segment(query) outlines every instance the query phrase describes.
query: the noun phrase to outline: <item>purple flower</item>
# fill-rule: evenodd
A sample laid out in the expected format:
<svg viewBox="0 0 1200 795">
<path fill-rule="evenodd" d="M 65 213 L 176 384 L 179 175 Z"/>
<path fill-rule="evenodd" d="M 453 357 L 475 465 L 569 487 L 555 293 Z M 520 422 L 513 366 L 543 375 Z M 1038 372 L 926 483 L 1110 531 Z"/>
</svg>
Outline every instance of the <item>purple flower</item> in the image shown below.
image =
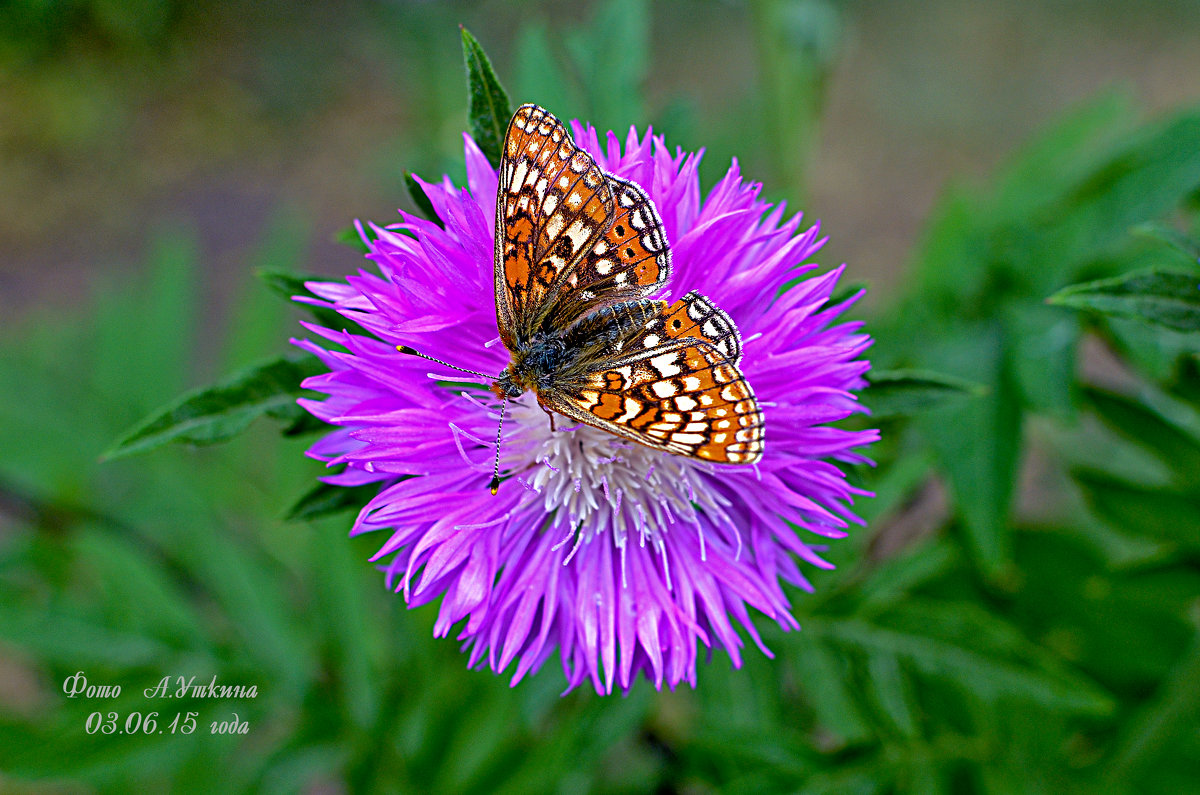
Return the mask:
<svg viewBox="0 0 1200 795">
<path fill-rule="evenodd" d="M 723 648 L 741 666 L 742 629 L 769 656 L 750 617 L 752 608 L 788 629 L 798 628 L 781 582 L 811 590 L 799 562 L 831 569 L 803 535 L 840 539 L 858 518 L 848 508 L 857 491 L 833 462 L 866 462 L 855 449 L 877 440 L 878 432 L 837 429 L 827 424 L 862 410 L 851 391 L 862 388 L 870 337 L 835 319 L 858 295 L 836 306 L 827 303 L 843 268 L 786 285 L 817 266 L 805 262 L 824 243 L 815 224 L 802 232 L 800 215 L 784 221 L 785 207 L 758 200 L 760 186 L 742 181 L 736 162 L 702 201 L 697 173 L 700 153 L 669 152 L 662 139 L 630 131 L 624 145 L 610 132 L 603 147 L 595 130 L 574 122 L 574 136 L 606 171 L 641 184 L 658 207 L 674 257 L 668 299 L 696 289 L 732 316 L 745 340 L 741 368 L 756 392 L 766 418 L 766 453 L 755 467 L 717 466 L 657 451 L 560 418 L 554 434 L 531 393 L 509 404 L 500 451 L 501 470 L 514 473 L 493 497 L 489 490 L 499 405 L 490 392 L 437 385 L 465 377 L 395 349 L 402 344 L 467 369 L 498 374 L 509 362 L 497 335 L 493 289 L 493 244 L 497 175 L 470 137 L 464 136 L 468 188 L 421 183 L 445 227 L 404 213 L 402 224 L 373 228 L 369 255 L 380 273 L 363 270 L 343 283 L 309 283 L 310 290 L 374 338 L 307 325 L 313 333 L 345 349 L 329 349 L 307 340 L 296 344 L 321 358 L 331 371 L 303 384 L 329 397 L 299 403 L 336 428 L 310 449 L 310 456 L 344 468 L 324 481 L 349 486 L 376 482 L 381 489 L 356 518 L 353 533 L 385 531 L 388 538 L 374 557 L 411 608 L 442 597 L 434 634 L 444 637 L 455 628 L 473 666 L 485 663 L 498 673 L 515 663 L 514 685 L 558 651 L 570 690 L 588 678 L 600 694 L 630 688 L 641 673 L 660 687 L 694 682 L 699 646 Z"/>
</svg>

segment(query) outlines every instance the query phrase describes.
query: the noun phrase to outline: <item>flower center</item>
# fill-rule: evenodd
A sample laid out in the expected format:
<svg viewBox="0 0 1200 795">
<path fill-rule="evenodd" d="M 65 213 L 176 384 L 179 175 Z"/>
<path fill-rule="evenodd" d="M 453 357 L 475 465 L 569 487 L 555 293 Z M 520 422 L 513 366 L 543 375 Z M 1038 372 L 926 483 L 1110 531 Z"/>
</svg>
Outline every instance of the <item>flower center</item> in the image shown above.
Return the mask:
<svg viewBox="0 0 1200 795">
<path fill-rule="evenodd" d="M 701 533 L 698 517 L 701 511 L 719 513 L 726 500 L 706 489 L 702 473 L 710 471 L 712 466 L 631 442 L 608 432 L 555 415 L 555 429 L 552 433 L 547 415 L 529 394 L 509 403 L 509 421 L 516 429 L 506 434 L 501 450 L 502 469 L 515 473 L 515 479 L 532 492 L 526 505 L 541 504 L 552 518 L 549 531 L 562 533 L 562 543 L 574 542 L 573 551 L 610 527 L 614 544 L 622 553 L 632 532 L 643 546 L 647 541 L 660 553 L 663 549 L 663 536 L 673 524 L 688 524 Z"/>
</svg>

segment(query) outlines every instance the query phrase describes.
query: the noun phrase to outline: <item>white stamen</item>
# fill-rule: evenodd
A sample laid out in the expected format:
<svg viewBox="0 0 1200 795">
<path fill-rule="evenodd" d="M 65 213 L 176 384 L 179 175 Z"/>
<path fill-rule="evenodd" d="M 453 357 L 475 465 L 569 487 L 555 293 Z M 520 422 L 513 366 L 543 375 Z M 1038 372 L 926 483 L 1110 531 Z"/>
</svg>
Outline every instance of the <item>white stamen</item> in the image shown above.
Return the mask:
<svg viewBox="0 0 1200 795">
<path fill-rule="evenodd" d="M 553 548 L 556 552 L 572 544 L 563 562 L 571 561 L 581 547 L 607 532 L 621 555 L 622 586 L 627 585 L 626 554 L 631 534 L 642 548 L 648 546 L 664 558 L 663 576 L 670 582 L 666 533 L 683 531 L 682 524 L 696 527 L 701 536 L 701 559 L 706 556 L 703 528 L 709 521 L 728 525 L 731 519 L 722 508 L 730 503 L 720 492 L 708 488 L 703 475 L 717 470 L 709 464 L 640 445 L 584 424 L 550 430 L 543 410 L 529 394 L 511 402 L 500 452 L 502 470 L 522 474 L 518 480 L 526 490 L 518 508 L 543 509 L 550 518 L 549 531 L 560 535 Z M 479 440 L 480 447 L 492 446 Z"/>
<path fill-rule="evenodd" d="M 482 528 L 496 525 L 508 520 L 511 514 L 507 513 L 496 519 L 484 523 L 455 525 L 454 530 L 467 529 L 471 529 Z"/>
</svg>

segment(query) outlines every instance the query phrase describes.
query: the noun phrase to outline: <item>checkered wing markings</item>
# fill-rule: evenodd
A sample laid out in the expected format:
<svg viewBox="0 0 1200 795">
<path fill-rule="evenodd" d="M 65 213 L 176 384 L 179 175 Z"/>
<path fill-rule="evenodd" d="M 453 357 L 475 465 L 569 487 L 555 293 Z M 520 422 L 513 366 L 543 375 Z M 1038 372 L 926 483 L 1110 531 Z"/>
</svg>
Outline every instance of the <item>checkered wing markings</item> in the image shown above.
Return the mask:
<svg viewBox="0 0 1200 795">
<path fill-rule="evenodd" d="M 727 351 L 740 354 L 737 331 L 729 317 L 701 296 L 691 293 L 631 334 L 621 346 L 626 356 L 603 362 L 580 388 L 542 393 L 541 398 L 550 408 L 575 419 L 656 448 L 717 463 L 757 463 L 764 449 L 764 419 L 752 389 Z"/>
<path fill-rule="evenodd" d="M 666 308 L 662 316 L 647 322 L 640 331 L 625 343 L 623 351 L 625 357 L 638 356 L 641 351 L 658 347 L 674 339 L 678 345 L 683 340 L 695 340 L 707 343 L 734 366 L 741 361 L 742 347 L 741 337 L 735 324 L 728 314 L 703 295 L 692 291 Z"/>
<path fill-rule="evenodd" d="M 513 116 L 504 141 L 497 198 L 495 287 L 498 323 L 504 343 L 511 348 L 516 339 L 527 339 L 541 324 L 568 274 L 605 233 L 615 209 L 610 181 L 587 153 L 575 145 L 561 121 L 536 105 L 524 105 Z"/>
</svg>

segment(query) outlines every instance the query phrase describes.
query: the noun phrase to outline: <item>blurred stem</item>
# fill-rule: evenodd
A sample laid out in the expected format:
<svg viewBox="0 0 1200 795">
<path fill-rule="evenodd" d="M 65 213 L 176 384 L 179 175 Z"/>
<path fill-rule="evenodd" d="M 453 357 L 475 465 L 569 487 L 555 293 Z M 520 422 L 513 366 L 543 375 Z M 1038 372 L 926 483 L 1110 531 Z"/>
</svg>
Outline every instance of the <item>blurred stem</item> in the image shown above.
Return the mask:
<svg viewBox="0 0 1200 795">
<path fill-rule="evenodd" d="M 777 173 L 789 194 L 802 202 L 807 185 L 809 160 L 818 134 L 828 75 L 838 47 L 839 27 L 837 12 L 825 0 L 752 0 L 751 7 L 759 61 L 762 114 L 768 142 L 768 154 L 777 166 Z"/>
</svg>

